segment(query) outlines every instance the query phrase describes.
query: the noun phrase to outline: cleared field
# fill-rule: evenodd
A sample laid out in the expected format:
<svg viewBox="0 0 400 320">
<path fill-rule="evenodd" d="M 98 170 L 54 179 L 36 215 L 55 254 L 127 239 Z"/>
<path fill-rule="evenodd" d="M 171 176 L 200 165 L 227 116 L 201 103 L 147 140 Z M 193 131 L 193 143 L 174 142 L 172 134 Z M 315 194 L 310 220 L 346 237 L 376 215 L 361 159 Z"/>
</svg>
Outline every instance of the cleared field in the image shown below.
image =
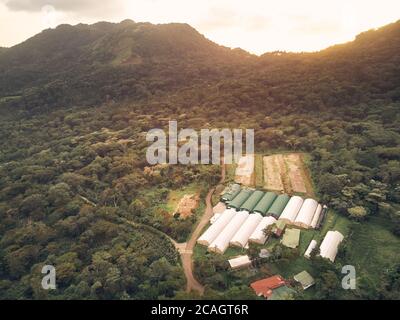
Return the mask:
<svg viewBox="0 0 400 320">
<path fill-rule="evenodd" d="M 303 161 L 303 154 L 299 153 L 290 153 L 286 154 L 279 154 L 263 157 L 264 183 L 264 188 L 268 190 L 281 191 L 289 194 L 298 193 L 306 194 L 312 198 L 314 194 L 310 177 Z"/>
<path fill-rule="evenodd" d="M 274 155 L 268 156 L 263 158 L 264 172 L 264 188 L 268 190 L 280 191 L 284 191 L 283 183 L 282 178 L 283 174 L 281 170 L 283 168 L 279 163 L 283 155 Z"/>
<path fill-rule="evenodd" d="M 180 214 L 180 217 L 184 219 L 192 215 L 195 209 L 198 207 L 199 203 L 199 195 L 197 194 L 190 194 L 192 195 L 185 194 L 181 199 L 178 204 L 174 214 Z"/>
<path fill-rule="evenodd" d="M 241 184 L 245 186 L 253 186 L 255 182 L 254 169 L 255 163 L 255 159 L 254 155 L 247 155 L 240 158 L 238 164 L 236 168 L 235 177 L 235 182 Z"/>
<path fill-rule="evenodd" d="M 307 193 L 305 182 L 303 178 L 302 169 L 303 166 L 302 161 L 300 154 L 290 154 L 285 156 L 285 160 L 287 165 L 288 171 L 288 177 L 289 177 L 292 189 L 295 192 L 303 193 Z"/>
</svg>

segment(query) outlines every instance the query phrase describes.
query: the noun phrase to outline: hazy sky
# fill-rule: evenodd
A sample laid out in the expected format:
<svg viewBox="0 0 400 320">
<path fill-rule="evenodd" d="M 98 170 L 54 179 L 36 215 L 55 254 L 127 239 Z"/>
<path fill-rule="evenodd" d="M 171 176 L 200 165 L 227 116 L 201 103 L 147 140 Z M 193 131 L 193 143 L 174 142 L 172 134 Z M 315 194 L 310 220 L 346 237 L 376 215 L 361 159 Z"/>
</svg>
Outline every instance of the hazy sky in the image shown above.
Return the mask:
<svg viewBox="0 0 400 320">
<path fill-rule="evenodd" d="M 294 51 L 315 51 L 337 43 L 350 41 L 359 33 L 400 19 L 400 0 L 0 0 L 0 46 L 11 46 L 21 42 L 44 29 L 63 23 L 75 24 L 80 23 L 93 23 L 101 20 L 117 22 L 128 18 L 137 21 L 148 21 L 153 23 L 186 22 L 210 39 L 220 44 L 231 47 L 240 47 L 253 53 L 259 54 L 269 51 L 279 50 Z"/>
</svg>

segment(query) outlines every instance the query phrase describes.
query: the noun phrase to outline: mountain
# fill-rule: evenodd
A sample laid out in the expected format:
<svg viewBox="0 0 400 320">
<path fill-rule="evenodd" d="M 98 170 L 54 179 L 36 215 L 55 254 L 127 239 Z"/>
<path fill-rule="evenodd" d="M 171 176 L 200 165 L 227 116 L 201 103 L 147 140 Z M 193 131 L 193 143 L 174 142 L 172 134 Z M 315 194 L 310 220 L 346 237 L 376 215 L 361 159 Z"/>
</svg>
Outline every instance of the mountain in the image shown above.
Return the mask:
<svg viewBox="0 0 400 320">
<path fill-rule="evenodd" d="M 256 299 L 248 284 L 274 269 L 289 279 L 306 266 L 318 284 L 305 295 L 301 289 L 297 293 L 299 297 L 310 299 L 400 299 L 400 275 L 400 124 L 399 22 L 361 34 L 354 41 L 313 53 L 268 53 L 258 58 L 239 49 L 232 50 L 213 43 L 186 24 L 155 25 L 125 21 L 119 24 L 102 22 L 92 25 L 63 26 L 47 31 L 0 53 L 0 299 L 192 299 L 199 296 L 186 293 L 186 278 L 175 244 L 188 242 L 203 213 L 206 195 L 221 181 L 221 167 L 212 165 L 151 165 L 145 160 L 149 144 L 144 137 L 150 129 L 168 127 L 168 120 L 178 119 L 180 128 L 251 128 L 255 130 L 257 186 L 262 187 L 264 183 L 260 169 L 263 155 L 286 152 L 302 153 L 314 186 L 315 199 L 329 207 L 323 228 L 315 231 L 302 230 L 302 241 L 321 240 L 327 230 L 341 231 L 345 237 L 334 264 L 315 257 L 306 262 L 300 252 L 281 247 L 279 241 L 268 242 L 272 259 L 258 261 L 250 272 L 231 272 L 225 257 L 206 253 L 197 247 L 192 257 L 194 276 L 205 288 L 204 299 Z M 175 212 L 178 199 L 185 194 L 198 194 L 202 203 L 192 216 L 185 219 Z M 341 290 L 341 268 L 345 265 L 357 265 L 357 290 Z M 43 265 L 56 266 L 57 290 L 43 290 L 41 286 Z M 232 181 L 232 167 L 227 167 L 226 185 Z M 248 252 L 257 255 L 258 248 Z"/>
<path fill-rule="evenodd" d="M 31 108 L 37 105 L 57 104 L 66 105 L 81 102 L 95 103 L 103 101 L 106 97 L 113 98 L 124 96 L 142 98 L 167 88 L 172 89 L 186 83 L 213 79 L 221 76 L 221 70 L 242 63 L 252 55 L 236 50 L 232 50 L 218 45 L 208 40 L 187 24 L 177 24 L 155 25 L 148 23 L 136 23 L 128 19 L 118 24 L 102 22 L 91 25 L 80 24 L 75 26 L 61 25 L 53 30 L 46 30 L 26 41 L 7 50 L 0 57 L 0 96 L 21 96 L 28 99 Z"/>
<path fill-rule="evenodd" d="M 99 104 L 106 101 L 122 101 L 128 99 L 146 99 L 192 86 L 207 86 L 213 83 L 221 83 L 221 88 L 231 87 L 230 82 L 234 82 L 234 86 L 246 86 L 251 81 L 258 88 L 268 88 L 264 93 L 260 92 L 260 99 L 266 99 L 266 93 L 273 98 L 292 95 L 293 99 L 286 104 L 294 105 L 305 94 L 302 83 L 305 78 L 310 83 L 308 97 L 318 95 L 318 101 L 311 101 L 300 104 L 299 108 L 316 108 L 326 105 L 341 105 L 345 103 L 354 103 L 370 95 L 377 96 L 388 93 L 396 102 L 400 97 L 399 87 L 400 61 L 400 21 L 375 30 L 365 32 L 356 37 L 354 41 L 314 53 L 288 53 L 282 52 L 268 53 L 258 57 L 239 49 L 233 50 L 213 43 L 188 25 L 175 23 L 156 25 L 126 20 L 118 24 L 102 22 L 91 25 L 61 25 L 53 30 L 47 30 L 16 46 L 0 51 L 0 95 L 30 110 L 40 110 L 77 104 Z"/>
</svg>

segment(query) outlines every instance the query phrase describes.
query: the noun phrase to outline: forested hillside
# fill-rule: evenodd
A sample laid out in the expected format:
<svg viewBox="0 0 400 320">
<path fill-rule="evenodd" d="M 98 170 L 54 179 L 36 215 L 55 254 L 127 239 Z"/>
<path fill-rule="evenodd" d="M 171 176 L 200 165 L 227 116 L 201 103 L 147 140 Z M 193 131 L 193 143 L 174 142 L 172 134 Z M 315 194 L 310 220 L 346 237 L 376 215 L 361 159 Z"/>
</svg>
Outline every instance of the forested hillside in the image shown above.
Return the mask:
<svg viewBox="0 0 400 320">
<path fill-rule="evenodd" d="M 400 22 L 359 35 L 355 41 L 314 53 L 297 54 L 278 52 L 256 57 L 238 49 L 233 50 L 216 45 L 185 24 L 155 25 L 125 21 L 120 24 L 100 23 L 92 25 L 60 26 L 54 30 L 47 30 L 19 45 L 0 51 L 0 298 L 43 298 L 37 279 L 41 277 L 39 265 L 56 263 L 60 289 L 48 298 L 134 299 L 183 297 L 184 279 L 176 251 L 163 233 L 181 242 L 186 239 L 197 219 L 181 220 L 166 214 L 164 206 L 169 191 L 196 183 L 201 187 L 201 197 L 219 180 L 219 168 L 214 166 L 148 166 L 145 157 L 146 146 L 145 134 L 149 129 L 167 126 L 168 119 L 176 119 L 180 128 L 255 128 L 256 150 L 263 152 L 274 150 L 304 151 L 311 155 L 310 167 L 319 198 L 342 215 L 350 218 L 354 223 L 350 241 L 362 238 L 363 223 L 379 224 L 379 230 L 391 232 L 396 240 L 400 234 L 400 53 Z M 399 298 L 399 255 L 386 256 L 375 261 L 385 271 L 372 281 L 368 264 L 354 253 L 354 246 L 341 254 L 367 270 L 359 275 L 364 285 L 351 298 Z M 231 292 L 214 292 L 211 297 L 240 297 L 244 292 L 233 288 Z M 210 280 L 209 289 L 222 288 Z"/>
</svg>

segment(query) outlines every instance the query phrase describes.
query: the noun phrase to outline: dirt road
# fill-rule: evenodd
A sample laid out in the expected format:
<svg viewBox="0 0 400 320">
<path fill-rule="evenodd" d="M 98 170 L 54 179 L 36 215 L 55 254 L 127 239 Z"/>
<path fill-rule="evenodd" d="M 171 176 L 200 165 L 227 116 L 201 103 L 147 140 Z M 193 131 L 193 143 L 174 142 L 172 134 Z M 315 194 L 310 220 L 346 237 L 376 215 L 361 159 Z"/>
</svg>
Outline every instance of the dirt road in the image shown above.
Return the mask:
<svg viewBox="0 0 400 320">
<path fill-rule="evenodd" d="M 187 280 L 187 284 L 186 289 L 187 292 L 196 291 L 201 295 L 204 293 L 204 286 L 199 283 L 195 278 L 193 274 L 193 258 L 192 260 L 194 246 L 196 245 L 196 242 L 200 235 L 202 230 L 208 223 L 210 219 L 213 215 L 213 211 L 212 196 L 215 191 L 216 187 L 213 187 L 208 193 L 205 200 L 206 204 L 206 208 L 204 213 L 195 229 L 192 234 L 188 242 L 182 243 L 178 243 L 173 239 L 167 235 L 160 231 L 152 227 L 138 223 L 122 218 L 121 220 L 126 223 L 136 227 L 142 226 L 152 230 L 168 238 L 180 254 L 185 276 Z M 221 166 L 221 179 L 219 184 L 222 184 L 225 180 L 226 172 L 226 168 L 223 163 Z"/>
<path fill-rule="evenodd" d="M 182 264 L 187 281 L 186 291 L 191 292 L 192 290 L 197 291 L 201 296 L 204 292 L 204 286 L 199 283 L 195 278 L 193 274 L 193 261 L 192 257 L 194 248 L 197 240 L 201 234 L 201 232 L 208 223 L 210 219 L 213 215 L 213 211 L 212 196 L 216 188 L 212 188 L 208 193 L 205 200 L 206 202 L 206 208 L 204 213 L 195 229 L 192 234 L 191 237 L 187 243 L 179 244 L 175 244 L 176 249 L 178 250 L 181 256 Z M 221 166 L 221 176 L 220 185 L 225 181 L 226 169 L 224 163 Z"/>
</svg>

